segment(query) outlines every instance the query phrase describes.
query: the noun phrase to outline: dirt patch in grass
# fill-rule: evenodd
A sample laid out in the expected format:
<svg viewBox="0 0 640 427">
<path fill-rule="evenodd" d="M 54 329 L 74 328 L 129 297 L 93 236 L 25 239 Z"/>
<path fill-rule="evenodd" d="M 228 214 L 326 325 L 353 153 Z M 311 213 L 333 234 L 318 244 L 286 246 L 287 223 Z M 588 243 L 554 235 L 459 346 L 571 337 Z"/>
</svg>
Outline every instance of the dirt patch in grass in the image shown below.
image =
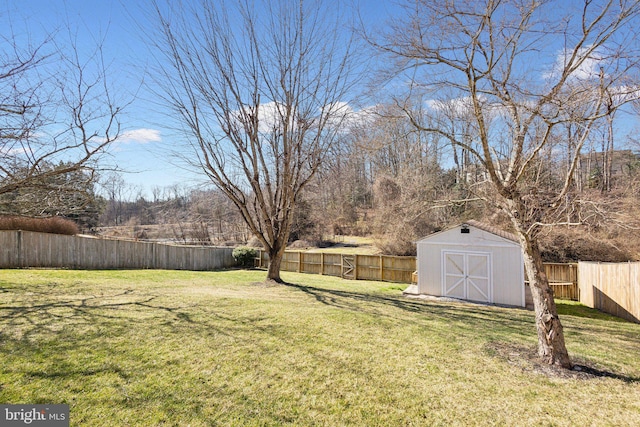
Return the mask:
<svg viewBox="0 0 640 427">
<path fill-rule="evenodd" d="M 621 380 L 630 383 L 635 383 L 640 382 L 640 378 L 631 377 L 626 375 L 620 374 L 603 369 L 588 361 L 573 359 L 574 365 L 571 370 L 565 369 L 556 365 L 550 365 L 542 361 L 538 355 L 536 348 L 509 343 L 499 342 L 492 342 L 487 345 L 487 352 L 491 355 L 507 363 L 520 369 L 524 372 L 531 372 L 543 375 L 549 378 L 574 379 L 581 380 L 591 380 L 605 378 L 612 378 Z"/>
</svg>

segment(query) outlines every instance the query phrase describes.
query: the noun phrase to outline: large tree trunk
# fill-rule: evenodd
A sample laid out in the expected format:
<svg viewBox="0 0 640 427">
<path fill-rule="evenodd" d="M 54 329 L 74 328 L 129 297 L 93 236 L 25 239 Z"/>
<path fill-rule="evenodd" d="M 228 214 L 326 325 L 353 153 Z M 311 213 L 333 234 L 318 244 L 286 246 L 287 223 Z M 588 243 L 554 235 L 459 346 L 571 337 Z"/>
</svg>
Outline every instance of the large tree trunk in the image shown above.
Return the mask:
<svg viewBox="0 0 640 427">
<path fill-rule="evenodd" d="M 269 263 L 267 276 L 267 280 L 272 280 L 278 283 L 284 283 L 280 276 L 280 271 L 282 259 L 284 255 L 285 249 L 285 245 L 276 244 L 267 250 L 269 257 Z"/>
<path fill-rule="evenodd" d="M 541 359 L 546 363 L 559 366 L 571 370 L 572 366 L 565 344 L 563 328 L 557 313 L 557 309 L 553 295 L 553 291 L 549 284 L 537 243 L 533 240 L 518 219 L 512 217 L 512 221 L 516 228 L 517 234 L 520 240 L 523 255 L 525 270 L 533 300 L 538 341 L 538 353 Z"/>
</svg>

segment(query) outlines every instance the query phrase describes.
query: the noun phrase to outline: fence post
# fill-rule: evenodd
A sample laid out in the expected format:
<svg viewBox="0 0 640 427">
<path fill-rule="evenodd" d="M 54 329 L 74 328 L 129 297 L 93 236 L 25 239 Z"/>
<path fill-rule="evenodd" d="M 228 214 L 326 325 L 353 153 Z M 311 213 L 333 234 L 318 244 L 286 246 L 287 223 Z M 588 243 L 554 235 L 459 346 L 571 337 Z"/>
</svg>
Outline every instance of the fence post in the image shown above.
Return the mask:
<svg viewBox="0 0 640 427">
<path fill-rule="evenodd" d="M 379 260 L 380 264 L 379 268 L 380 280 L 383 281 L 384 279 L 384 260 L 382 255 L 380 255 Z"/>
<path fill-rule="evenodd" d="M 298 266 L 297 271 L 298 273 L 302 272 L 302 262 L 303 258 L 302 253 L 300 250 L 298 253 Z"/>
<path fill-rule="evenodd" d="M 324 254 L 325 253 L 321 252 L 321 260 L 320 264 L 321 266 L 320 271 L 320 275 L 324 275 Z"/>
<path fill-rule="evenodd" d="M 356 254 L 354 258 L 354 280 L 358 280 L 358 255 Z"/>
</svg>

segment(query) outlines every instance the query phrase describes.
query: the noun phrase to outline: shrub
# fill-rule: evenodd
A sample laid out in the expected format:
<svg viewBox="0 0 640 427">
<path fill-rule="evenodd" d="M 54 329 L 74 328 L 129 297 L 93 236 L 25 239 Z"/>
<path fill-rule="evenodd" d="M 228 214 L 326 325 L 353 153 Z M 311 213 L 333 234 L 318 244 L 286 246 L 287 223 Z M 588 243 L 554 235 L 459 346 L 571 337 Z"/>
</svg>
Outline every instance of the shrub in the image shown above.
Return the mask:
<svg viewBox="0 0 640 427">
<path fill-rule="evenodd" d="M 253 260 L 257 257 L 258 253 L 257 253 L 256 249 L 249 247 L 245 246 L 241 246 L 234 249 L 232 255 L 236 261 L 239 266 L 248 267 L 253 267 Z"/>
<path fill-rule="evenodd" d="M 68 235 L 74 235 L 79 233 L 79 228 L 75 222 L 59 217 L 39 218 L 35 218 L 16 216 L 0 216 L 0 230 L 18 230 Z"/>
</svg>

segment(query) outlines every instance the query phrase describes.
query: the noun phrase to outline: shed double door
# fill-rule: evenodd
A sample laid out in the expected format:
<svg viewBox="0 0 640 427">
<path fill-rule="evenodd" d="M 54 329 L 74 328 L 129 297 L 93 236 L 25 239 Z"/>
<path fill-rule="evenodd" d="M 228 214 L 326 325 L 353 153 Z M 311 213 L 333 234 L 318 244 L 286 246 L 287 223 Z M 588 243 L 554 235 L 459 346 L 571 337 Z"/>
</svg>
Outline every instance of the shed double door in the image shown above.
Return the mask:
<svg viewBox="0 0 640 427">
<path fill-rule="evenodd" d="M 443 283 L 443 295 L 456 298 L 474 301 L 485 302 L 492 302 L 491 258 L 490 253 L 444 251 L 442 254 L 443 275 L 442 279 Z"/>
</svg>

